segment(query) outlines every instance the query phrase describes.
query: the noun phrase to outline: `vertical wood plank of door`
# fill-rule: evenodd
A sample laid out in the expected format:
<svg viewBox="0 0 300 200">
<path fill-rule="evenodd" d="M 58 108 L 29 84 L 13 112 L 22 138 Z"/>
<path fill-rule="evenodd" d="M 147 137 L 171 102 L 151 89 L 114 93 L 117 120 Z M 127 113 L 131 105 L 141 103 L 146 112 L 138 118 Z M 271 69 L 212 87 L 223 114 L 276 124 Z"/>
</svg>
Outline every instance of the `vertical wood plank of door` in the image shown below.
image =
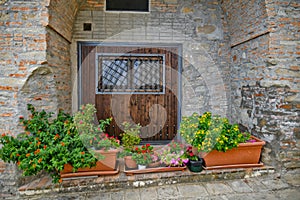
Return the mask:
<svg viewBox="0 0 300 200">
<path fill-rule="evenodd" d="M 113 47 L 99 46 L 96 48 L 98 53 L 125 53 L 131 51 L 131 53 L 146 53 L 165 54 L 166 68 L 166 89 L 165 94 L 132 94 L 131 100 L 137 103 L 132 105 L 132 102 L 125 102 L 119 97 L 119 105 L 111 105 L 111 96 L 103 94 L 96 95 L 97 110 L 99 110 L 96 117 L 103 119 L 112 116 L 111 106 L 116 106 L 115 108 L 119 110 L 118 115 L 126 121 L 131 116 L 135 123 L 139 123 L 144 126 L 149 125 L 151 122 L 149 116 L 149 112 L 152 105 L 158 104 L 164 107 L 167 113 L 167 120 L 164 127 L 159 127 L 159 119 L 165 117 L 163 113 L 159 113 L 156 109 L 156 121 L 152 121 L 152 125 L 145 131 L 145 140 L 162 140 L 173 139 L 177 127 L 173 127 L 177 124 L 177 99 L 173 92 L 177 90 L 177 77 L 173 76 L 172 77 L 171 68 L 177 69 L 177 63 L 172 59 L 177 59 L 169 53 L 174 49 L 168 47 L 164 48 L 157 48 L 145 47 L 141 48 L 135 47 Z M 113 135 L 119 135 L 122 131 L 117 126 L 118 124 L 114 123 L 113 126 L 116 126 L 112 131 L 116 133 Z M 90 62 L 87 67 L 95 69 L 95 68 L 92 64 L 93 57 L 90 57 Z M 90 83 L 85 86 L 84 90 L 89 90 L 89 85 L 95 84 L 95 81 L 91 82 L 87 81 Z M 154 136 L 148 135 L 150 134 L 161 129 L 161 131 Z M 129 117 L 128 115 L 125 110 L 126 106 L 130 107 Z M 83 51 L 82 56 L 89 54 L 90 48 L 84 55 Z M 92 71 L 88 71 L 87 73 L 92 73 Z M 90 79 L 90 77 L 86 76 L 84 77 Z"/>
</svg>

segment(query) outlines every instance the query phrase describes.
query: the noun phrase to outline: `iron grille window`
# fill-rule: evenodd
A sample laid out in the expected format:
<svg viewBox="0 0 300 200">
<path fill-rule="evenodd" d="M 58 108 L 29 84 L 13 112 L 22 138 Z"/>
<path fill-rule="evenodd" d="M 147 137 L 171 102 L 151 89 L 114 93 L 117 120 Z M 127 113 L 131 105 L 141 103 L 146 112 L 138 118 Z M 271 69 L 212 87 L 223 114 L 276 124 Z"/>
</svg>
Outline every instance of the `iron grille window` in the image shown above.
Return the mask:
<svg viewBox="0 0 300 200">
<path fill-rule="evenodd" d="M 97 75 L 97 93 L 111 93 L 115 92 L 128 93 L 164 93 L 165 71 L 165 66 L 164 55 L 154 54 L 125 54 L 121 55 L 111 54 L 98 54 Z"/>
</svg>

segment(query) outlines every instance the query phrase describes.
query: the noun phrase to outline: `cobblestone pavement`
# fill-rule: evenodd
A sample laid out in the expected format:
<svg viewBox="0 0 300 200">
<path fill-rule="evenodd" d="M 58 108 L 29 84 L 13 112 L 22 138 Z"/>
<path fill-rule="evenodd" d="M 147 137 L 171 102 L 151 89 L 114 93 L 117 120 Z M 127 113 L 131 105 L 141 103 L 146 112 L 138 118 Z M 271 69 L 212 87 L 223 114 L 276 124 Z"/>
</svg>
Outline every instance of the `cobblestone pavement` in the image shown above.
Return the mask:
<svg viewBox="0 0 300 200">
<path fill-rule="evenodd" d="M 164 200 L 170 199 L 187 200 L 201 199 L 206 200 L 223 199 L 240 200 L 238 199 L 246 200 L 259 199 L 274 200 L 278 199 L 283 200 L 296 200 L 300 199 L 300 180 L 296 180 L 294 185 L 287 184 L 287 183 L 280 179 L 275 179 L 268 177 L 256 177 L 258 178 L 253 178 L 233 180 L 227 180 L 208 182 L 200 182 L 181 184 L 173 184 L 157 186 L 132 189 L 117 190 L 108 192 L 99 192 L 95 191 L 91 192 L 78 192 L 75 194 L 62 194 L 50 195 L 44 194 L 41 196 L 32 196 L 27 199 L 53 199 L 67 200 L 71 199 L 102 200 Z M 26 199 L 24 195 L 21 199 Z"/>
</svg>

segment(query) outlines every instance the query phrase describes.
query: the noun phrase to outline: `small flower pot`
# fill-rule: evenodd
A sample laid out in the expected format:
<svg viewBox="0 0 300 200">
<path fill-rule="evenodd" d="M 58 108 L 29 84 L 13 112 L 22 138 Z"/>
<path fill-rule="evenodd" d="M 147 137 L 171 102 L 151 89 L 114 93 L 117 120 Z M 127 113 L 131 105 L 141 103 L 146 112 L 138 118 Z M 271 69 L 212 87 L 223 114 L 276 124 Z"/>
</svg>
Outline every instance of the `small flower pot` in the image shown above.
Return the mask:
<svg viewBox="0 0 300 200">
<path fill-rule="evenodd" d="M 134 169 L 137 168 L 137 164 L 135 160 L 132 159 L 132 156 L 125 156 L 124 159 L 126 167 L 130 169 Z"/>
<path fill-rule="evenodd" d="M 141 170 L 146 169 L 146 165 L 138 165 L 138 169 Z"/>
<path fill-rule="evenodd" d="M 189 170 L 192 172 L 201 172 L 203 169 L 203 159 L 201 158 L 200 157 L 198 161 L 196 161 L 190 160 L 187 166 L 188 166 Z"/>
</svg>

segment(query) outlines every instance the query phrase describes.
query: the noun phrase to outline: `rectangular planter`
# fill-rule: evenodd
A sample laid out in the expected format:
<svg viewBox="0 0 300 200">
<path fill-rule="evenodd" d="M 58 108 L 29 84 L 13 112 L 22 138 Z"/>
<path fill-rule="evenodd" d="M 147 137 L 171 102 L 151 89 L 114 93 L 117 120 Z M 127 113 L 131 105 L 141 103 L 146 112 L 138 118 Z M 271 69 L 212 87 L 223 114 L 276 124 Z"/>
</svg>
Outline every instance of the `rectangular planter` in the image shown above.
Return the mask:
<svg viewBox="0 0 300 200">
<path fill-rule="evenodd" d="M 257 142 L 250 143 L 252 142 L 246 143 L 240 143 L 237 148 L 234 148 L 225 152 L 220 152 L 216 150 L 214 150 L 210 152 L 205 155 L 203 155 L 205 162 L 206 169 L 230 168 L 237 168 L 262 166 L 262 163 L 259 163 L 259 161 L 261 153 L 262 146 L 265 145 L 265 142 L 253 136 L 249 139 L 253 139 Z"/>
<path fill-rule="evenodd" d="M 117 157 L 118 150 L 110 150 L 106 151 L 102 150 L 95 150 L 96 153 L 99 153 L 104 156 L 104 159 L 97 161 L 96 166 L 89 168 L 80 168 L 79 167 L 78 172 L 82 172 L 99 171 L 113 171 L 116 169 L 116 165 Z M 69 164 L 65 164 L 64 166 L 64 170 L 60 173 L 63 174 L 68 173 L 72 173 L 72 171 L 73 167 Z"/>
</svg>

